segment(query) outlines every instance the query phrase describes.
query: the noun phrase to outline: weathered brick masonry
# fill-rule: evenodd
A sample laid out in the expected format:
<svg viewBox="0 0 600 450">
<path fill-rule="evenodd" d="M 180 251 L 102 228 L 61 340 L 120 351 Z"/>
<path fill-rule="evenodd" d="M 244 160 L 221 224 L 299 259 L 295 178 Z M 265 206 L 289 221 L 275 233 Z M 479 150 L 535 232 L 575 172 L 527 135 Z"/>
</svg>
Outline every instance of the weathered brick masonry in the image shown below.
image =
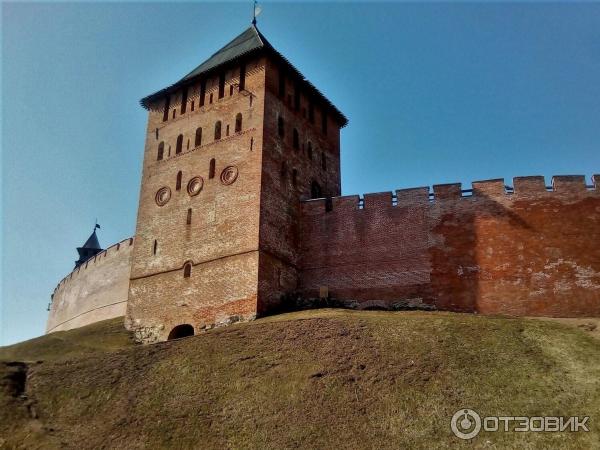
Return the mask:
<svg viewBox="0 0 600 450">
<path fill-rule="evenodd" d="M 424 308 L 492 314 L 561 316 L 600 316 L 600 174 L 593 177 L 594 186 L 586 186 L 584 177 L 553 177 L 552 188 L 547 188 L 542 177 L 515 178 L 514 189 L 505 187 L 504 180 L 476 182 L 468 192 L 453 184 L 372 194 L 340 197 L 340 131 L 348 120 L 277 51 L 253 25 L 175 84 L 141 100 L 149 112 L 135 240 L 129 264 L 122 268 L 125 256 L 81 279 L 71 286 L 59 286 L 47 329 L 52 329 L 86 311 L 84 302 L 90 297 L 99 306 L 110 305 L 116 287 L 120 294 L 129 277 L 126 324 L 140 341 L 153 342 L 189 334 L 205 328 L 253 318 L 301 302 L 309 304 L 323 298 L 355 308 Z"/>
<path fill-rule="evenodd" d="M 543 177 L 514 178 L 514 190 L 505 188 L 504 179 L 473 183 L 472 195 L 463 196 L 460 184 L 434 186 L 431 198 L 427 188 L 364 195 L 364 207 L 357 196 L 333 198 L 331 210 L 326 212 L 326 199 L 304 201 L 301 231 L 301 278 L 299 293 L 304 297 L 318 297 L 321 288 L 326 287 L 331 297 L 360 308 L 375 307 L 393 308 L 430 306 L 438 309 L 493 314 L 575 317 L 600 315 L 600 175 L 595 175 L 594 186 L 586 187 L 583 176 L 554 176 L 552 190 L 546 189 Z"/>
</svg>

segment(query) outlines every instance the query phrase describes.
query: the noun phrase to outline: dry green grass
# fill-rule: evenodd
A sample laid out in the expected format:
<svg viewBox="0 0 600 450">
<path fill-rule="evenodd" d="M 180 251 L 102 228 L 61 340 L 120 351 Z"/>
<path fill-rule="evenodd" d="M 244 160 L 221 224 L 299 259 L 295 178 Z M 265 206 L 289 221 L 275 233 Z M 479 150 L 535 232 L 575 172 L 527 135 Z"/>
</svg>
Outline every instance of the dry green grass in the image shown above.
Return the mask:
<svg viewBox="0 0 600 450">
<path fill-rule="evenodd" d="M 551 322 L 444 313 L 319 310 L 281 315 L 215 330 L 196 337 L 149 346 L 132 347 L 127 334 L 112 321 L 96 326 L 91 333 L 80 329 L 62 334 L 66 355 L 53 335 L 0 351 L 0 359 L 45 360 L 29 365 L 26 400 L 5 395 L 0 400 L 0 433 L 7 448 L 20 445 L 29 448 L 236 448 L 276 449 L 291 448 L 355 449 L 442 448 L 598 448 L 600 440 L 600 343 L 581 329 Z M 469 406 L 484 415 L 590 415 L 590 433 L 482 433 L 470 442 L 459 441 L 450 431 L 449 422 L 455 410 Z M 105 326 L 110 338 L 102 337 Z M 96 346 L 95 335 L 103 342 Z"/>
</svg>

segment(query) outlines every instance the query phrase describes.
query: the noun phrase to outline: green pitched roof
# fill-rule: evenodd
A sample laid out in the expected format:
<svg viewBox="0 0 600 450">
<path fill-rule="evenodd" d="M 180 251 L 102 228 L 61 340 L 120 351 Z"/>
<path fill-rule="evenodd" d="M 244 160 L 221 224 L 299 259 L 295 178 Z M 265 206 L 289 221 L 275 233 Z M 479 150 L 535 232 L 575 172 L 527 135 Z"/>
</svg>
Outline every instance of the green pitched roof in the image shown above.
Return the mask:
<svg viewBox="0 0 600 450">
<path fill-rule="evenodd" d="M 207 60 L 201 64 L 179 81 L 181 82 L 187 80 L 193 79 L 197 76 L 216 68 L 226 63 L 237 59 L 253 51 L 263 48 L 264 44 L 257 29 L 253 25 L 215 53 Z"/>
<path fill-rule="evenodd" d="M 147 110 L 152 102 L 185 85 L 190 84 L 201 76 L 206 75 L 227 64 L 233 63 L 246 56 L 264 51 L 268 53 L 281 63 L 286 66 L 288 71 L 296 75 L 304 85 L 304 89 L 316 97 L 331 109 L 340 122 L 341 126 L 345 126 L 349 120 L 315 87 L 282 55 L 278 52 L 274 48 L 253 24 L 251 26 L 174 84 L 143 98 L 140 103 Z"/>
</svg>

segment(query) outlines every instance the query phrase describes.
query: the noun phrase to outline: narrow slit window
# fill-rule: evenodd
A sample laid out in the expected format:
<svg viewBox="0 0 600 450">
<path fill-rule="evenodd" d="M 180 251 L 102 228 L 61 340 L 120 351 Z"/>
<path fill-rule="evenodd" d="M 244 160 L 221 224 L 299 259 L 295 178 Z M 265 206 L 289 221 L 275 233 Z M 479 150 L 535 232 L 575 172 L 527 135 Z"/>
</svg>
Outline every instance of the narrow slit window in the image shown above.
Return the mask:
<svg viewBox="0 0 600 450">
<path fill-rule="evenodd" d="M 192 210 L 190 207 L 187 211 L 187 215 L 186 222 L 187 225 L 191 225 L 192 217 Z"/>
<path fill-rule="evenodd" d="M 219 75 L 219 79 L 218 98 L 220 99 L 224 97 L 225 87 L 225 75 L 226 74 L 222 73 Z"/>
<path fill-rule="evenodd" d="M 243 114 L 239 113 L 236 115 L 235 124 L 235 133 L 240 133 L 242 130 L 242 115 Z"/>
<path fill-rule="evenodd" d="M 245 90 L 246 67 L 246 66 L 247 65 L 243 64 L 240 67 L 239 86 L 239 91 L 241 91 Z"/>
<path fill-rule="evenodd" d="M 183 172 L 179 171 L 176 178 L 176 189 L 178 192 L 181 188 L 182 180 L 182 173 Z"/>
<path fill-rule="evenodd" d="M 188 89 L 189 88 L 185 87 L 182 92 L 181 109 L 181 114 L 183 114 L 185 113 L 187 108 L 188 94 Z"/>
<path fill-rule="evenodd" d="M 206 89 L 206 80 L 201 80 L 200 90 L 199 99 L 199 107 L 205 106 L 204 105 L 205 101 Z"/>
<path fill-rule="evenodd" d="M 201 145 L 202 141 L 202 128 L 200 127 L 199 126 L 196 130 L 195 135 L 195 139 L 194 143 L 195 147 L 197 147 Z"/>
<path fill-rule="evenodd" d="M 157 240 L 154 240 L 153 247 L 153 255 L 156 255 L 158 246 Z"/>
<path fill-rule="evenodd" d="M 214 135 L 214 139 L 217 140 L 221 139 L 221 125 L 222 127 L 221 121 L 217 121 L 215 124 Z"/>
<path fill-rule="evenodd" d="M 322 192 L 321 187 L 318 182 L 313 180 L 311 184 L 311 198 L 313 199 L 322 198 Z"/>
<path fill-rule="evenodd" d="M 209 179 L 210 179 L 214 178 L 215 174 L 215 170 L 216 162 L 214 158 L 210 160 L 209 169 Z"/>
<path fill-rule="evenodd" d="M 164 156 L 164 142 L 161 141 L 158 146 L 157 159 L 158 160 L 162 160 Z"/>
<path fill-rule="evenodd" d="M 170 104 L 170 96 L 167 95 L 165 99 L 165 102 L 163 116 L 163 122 L 169 121 L 168 120 L 169 116 Z"/>
<path fill-rule="evenodd" d="M 182 152 L 183 139 L 183 135 L 181 134 L 180 134 L 177 139 L 176 144 L 176 154 L 178 154 Z"/>
<path fill-rule="evenodd" d="M 189 278 L 191 276 L 192 264 L 189 262 L 184 265 L 183 277 L 185 278 Z"/>
</svg>

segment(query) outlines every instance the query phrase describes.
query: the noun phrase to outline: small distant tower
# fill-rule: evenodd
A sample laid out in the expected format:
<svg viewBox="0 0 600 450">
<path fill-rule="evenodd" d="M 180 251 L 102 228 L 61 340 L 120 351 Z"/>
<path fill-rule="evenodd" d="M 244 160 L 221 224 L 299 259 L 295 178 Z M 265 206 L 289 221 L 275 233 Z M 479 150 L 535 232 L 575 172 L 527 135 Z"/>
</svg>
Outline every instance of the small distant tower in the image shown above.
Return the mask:
<svg viewBox="0 0 600 450">
<path fill-rule="evenodd" d="M 79 259 L 75 263 L 75 268 L 79 267 L 82 264 L 90 258 L 103 251 L 103 250 L 100 246 L 96 233 L 96 229 L 101 227 L 97 224 L 96 224 L 92 233 L 86 241 L 82 247 L 78 247 L 77 250 L 79 254 Z"/>
</svg>

